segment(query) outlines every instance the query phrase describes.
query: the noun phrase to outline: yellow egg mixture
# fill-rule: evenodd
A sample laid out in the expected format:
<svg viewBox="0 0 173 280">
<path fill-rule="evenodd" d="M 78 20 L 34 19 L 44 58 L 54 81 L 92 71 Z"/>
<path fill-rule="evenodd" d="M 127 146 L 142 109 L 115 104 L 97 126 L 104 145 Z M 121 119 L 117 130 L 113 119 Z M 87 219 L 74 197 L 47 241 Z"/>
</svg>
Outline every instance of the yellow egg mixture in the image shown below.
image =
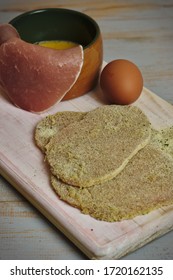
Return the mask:
<svg viewBox="0 0 173 280">
<path fill-rule="evenodd" d="M 37 43 L 38 45 L 49 48 L 62 50 L 63 49 L 67 49 L 72 48 L 78 45 L 79 44 L 69 41 L 57 40 L 53 40 L 51 41 L 42 41 Z"/>
</svg>

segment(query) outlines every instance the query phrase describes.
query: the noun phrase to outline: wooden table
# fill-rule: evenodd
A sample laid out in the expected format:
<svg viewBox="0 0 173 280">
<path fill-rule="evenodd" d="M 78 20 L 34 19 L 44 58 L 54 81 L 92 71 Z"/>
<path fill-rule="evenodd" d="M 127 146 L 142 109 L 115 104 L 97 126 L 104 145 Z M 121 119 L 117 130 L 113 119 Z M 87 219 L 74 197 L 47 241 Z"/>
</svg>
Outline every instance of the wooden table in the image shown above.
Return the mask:
<svg viewBox="0 0 173 280">
<path fill-rule="evenodd" d="M 53 1 L 33 0 L 27 1 L 13 0 L 0 0 L 0 23 L 4 23 L 23 12 L 34 9 L 49 7 L 59 7 L 73 9 L 83 12 L 94 18 L 98 23 L 102 32 L 104 47 L 104 59 L 108 62 L 114 59 L 121 58 L 129 59 L 139 66 L 143 74 L 145 86 L 169 102 L 173 104 L 173 0 L 162 1 L 154 0 L 149 1 L 145 0 L 117 1 L 90 0 L 82 1 L 76 0 L 72 1 L 66 0 Z M 87 259 L 87 257 L 82 253 L 59 231 L 30 204 L 2 177 L 0 178 L 0 259 Z M 173 231 L 141 248 L 125 257 L 123 259 L 173 259 Z"/>
</svg>

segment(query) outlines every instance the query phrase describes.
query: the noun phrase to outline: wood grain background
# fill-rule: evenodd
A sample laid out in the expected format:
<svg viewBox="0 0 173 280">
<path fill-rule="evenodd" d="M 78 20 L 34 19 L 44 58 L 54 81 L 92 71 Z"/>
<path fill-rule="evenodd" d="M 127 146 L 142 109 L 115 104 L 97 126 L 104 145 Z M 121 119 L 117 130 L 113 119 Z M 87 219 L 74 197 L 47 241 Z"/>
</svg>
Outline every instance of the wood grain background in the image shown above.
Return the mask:
<svg viewBox="0 0 173 280">
<path fill-rule="evenodd" d="M 104 60 L 109 61 L 119 58 L 125 58 L 133 61 L 139 66 L 143 74 L 145 86 L 169 102 L 173 104 L 173 5 L 173 1 L 159 1 L 155 0 L 147 1 L 104 1 L 100 0 L 92 1 L 70 1 L 65 0 L 59 1 L 44 1 L 0 0 L 0 23 L 8 22 L 9 20 L 23 12 L 33 9 L 49 7 L 59 7 L 73 9 L 83 12 L 93 17 L 98 23 L 102 33 L 104 45 Z M 0 259 L 86 259 L 86 257 L 32 206 L 19 194 L 13 188 L 2 176 L 0 179 Z M 123 259 L 173 259 L 173 232 L 172 232 L 127 256 Z"/>
</svg>

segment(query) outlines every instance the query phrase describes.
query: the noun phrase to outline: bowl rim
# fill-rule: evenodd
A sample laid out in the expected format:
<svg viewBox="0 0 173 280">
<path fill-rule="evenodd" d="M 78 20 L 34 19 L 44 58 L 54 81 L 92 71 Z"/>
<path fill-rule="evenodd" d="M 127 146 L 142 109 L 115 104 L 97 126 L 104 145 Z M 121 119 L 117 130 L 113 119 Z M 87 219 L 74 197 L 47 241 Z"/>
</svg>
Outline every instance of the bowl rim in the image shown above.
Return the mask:
<svg viewBox="0 0 173 280">
<path fill-rule="evenodd" d="M 92 23 L 95 28 L 96 32 L 95 36 L 93 38 L 90 43 L 84 46 L 83 48 L 85 49 L 87 48 L 95 42 L 100 35 L 101 33 L 100 28 L 98 24 L 93 18 L 86 14 L 82 12 L 76 10 L 63 8 L 40 8 L 42 9 L 38 9 L 30 10 L 20 14 L 9 21 L 9 24 L 14 25 L 15 23 L 16 22 L 24 17 L 30 16 L 30 15 L 39 13 L 54 12 L 63 12 L 70 13 L 75 15 L 76 14 L 84 18 L 89 22 Z"/>
</svg>

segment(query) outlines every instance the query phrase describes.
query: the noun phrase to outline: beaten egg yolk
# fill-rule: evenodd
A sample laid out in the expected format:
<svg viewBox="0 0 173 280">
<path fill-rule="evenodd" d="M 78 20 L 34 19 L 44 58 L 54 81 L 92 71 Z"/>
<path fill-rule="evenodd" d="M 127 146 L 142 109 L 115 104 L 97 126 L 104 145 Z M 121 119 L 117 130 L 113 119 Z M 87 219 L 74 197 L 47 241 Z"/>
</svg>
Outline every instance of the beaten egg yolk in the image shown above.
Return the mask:
<svg viewBox="0 0 173 280">
<path fill-rule="evenodd" d="M 72 48 L 78 45 L 79 44 L 69 41 L 57 40 L 53 40 L 51 41 L 42 41 L 37 43 L 38 45 L 49 48 L 60 50 Z"/>
</svg>

